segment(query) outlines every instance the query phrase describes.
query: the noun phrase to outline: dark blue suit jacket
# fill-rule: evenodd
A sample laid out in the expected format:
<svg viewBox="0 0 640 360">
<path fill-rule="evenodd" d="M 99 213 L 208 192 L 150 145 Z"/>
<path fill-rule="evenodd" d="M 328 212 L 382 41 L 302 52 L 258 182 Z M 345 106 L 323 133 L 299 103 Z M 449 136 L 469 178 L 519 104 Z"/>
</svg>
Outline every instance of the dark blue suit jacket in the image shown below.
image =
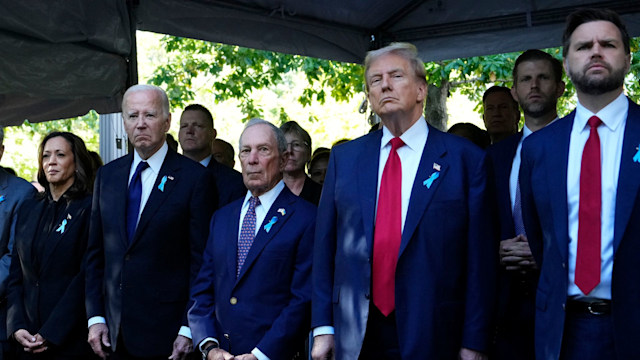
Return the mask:
<svg viewBox="0 0 640 360">
<path fill-rule="evenodd" d="M 396 272 L 396 318 L 401 356 L 407 359 L 455 359 L 461 346 L 485 352 L 489 344 L 491 311 L 494 299 L 497 249 L 490 218 L 490 199 L 487 192 L 487 171 L 484 152 L 466 140 L 429 127 L 429 134 L 413 186 L 401 242 Z M 371 267 L 380 145 L 382 131 L 377 131 L 336 147 L 332 151 L 318 211 L 314 251 L 312 327 L 331 325 L 335 327 L 336 359 L 356 359 L 362 346 L 371 298 Z M 424 183 L 436 170 L 439 164 L 439 176 L 428 188 Z"/>
<path fill-rule="evenodd" d="M 120 334 L 128 351 L 135 356 L 169 356 L 181 325 L 186 326 L 190 284 L 195 278 L 201 264 L 201 258 L 208 232 L 208 225 L 216 200 L 210 173 L 199 164 L 169 149 L 151 193 L 142 213 L 132 243 L 128 242 L 126 232 L 126 203 L 129 173 L 133 157 L 131 153 L 100 168 L 96 178 L 92 208 L 86 276 L 86 305 L 88 318 L 105 315 L 113 348 Z M 162 192 L 158 186 L 164 176 L 168 177 Z"/>
<path fill-rule="evenodd" d="M 213 177 L 217 188 L 218 196 L 218 206 L 220 208 L 229 203 L 244 196 L 247 190 L 244 185 L 243 178 L 241 173 L 218 162 L 212 157 L 207 167 L 213 174 Z"/>
<path fill-rule="evenodd" d="M 15 225 L 17 217 L 17 212 L 20 205 L 27 200 L 33 198 L 37 193 L 34 187 L 24 179 L 12 175 L 0 168 L 0 197 L 3 197 L 0 203 L 0 341 L 4 341 L 7 339 L 6 326 L 6 312 L 7 280 L 9 275 L 13 240 L 11 237 L 11 230 Z"/>
<path fill-rule="evenodd" d="M 567 167 L 570 136 L 576 111 L 533 134 L 524 141 L 520 177 L 525 225 L 531 248 L 541 269 L 541 273 L 536 298 L 536 359 L 558 359 L 560 352 L 565 315 L 564 309 L 567 299 L 568 275 L 567 271 L 569 237 L 568 232 Z M 614 250 L 614 259 L 612 281 L 612 311 L 617 359 L 639 358 L 640 326 L 640 273 L 638 269 L 638 255 L 640 251 L 640 203 L 638 199 L 640 184 L 640 164 L 633 162 L 640 140 L 640 107 L 629 100 L 629 109 L 624 136 L 615 207 Z"/>
<path fill-rule="evenodd" d="M 192 291 L 193 306 L 189 312 L 189 321 L 195 346 L 207 337 L 214 337 L 220 342 L 220 346 L 235 355 L 246 353 L 257 347 L 271 359 L 291 359 L 296 351 L 302 348 L 309 328 L 311 289 L 311 255 L 316 212 L 315 206 L 292 194 L 285 186 L 269 210 L 257 234 L 238 278 L 236 278 L 237 246 L 240 213 L 244 198 L 234 202 L 216 212 L 212 218 L 210 232 L 202 267 Z M 268 232 L 263 228 L 274 216 L 277 220 Z"/>
<path fill-rule="evenodd" d="M 500 267 L 498 280 L 497 313 L 497 328 L 498 332 L 495 357 L 499 359 L 507 359 L 526 356 L 533 357 L 533 332 L 535 311 L 534 300 L 537 284 L 538 270 L 529 270 L 525 275 L 519 272 L 507 271 L 504 267 Z M 496 198 L 497 226 L 499 233 L 498 241 L 516 237 L 514 225 L 510 194 L 510 176 L 518 145 L 523 135 L 519 132 L 487 148 L 487 154 L 490 160 L 492 172 L 491 181 L 493 188 L 492 192 Z"/>
</svg>

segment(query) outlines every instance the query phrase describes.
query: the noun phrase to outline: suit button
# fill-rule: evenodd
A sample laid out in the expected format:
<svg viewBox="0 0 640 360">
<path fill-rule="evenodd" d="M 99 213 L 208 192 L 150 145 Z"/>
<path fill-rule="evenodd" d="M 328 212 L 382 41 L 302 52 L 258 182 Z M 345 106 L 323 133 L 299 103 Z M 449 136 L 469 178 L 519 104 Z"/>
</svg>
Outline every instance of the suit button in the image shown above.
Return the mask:
<svg viewBox="0 0 640 360">
<path fill-rule="evenodd" d="M 562 264 L 562 268 L 565 269 L 566 269 L 566 263 L 563 262 Z"/>
<path fill-rule="evenodd" d="M 563 302 L 562 307 L 563 311 L 567 310 L 566 309 L 566 304 L 564 303 Z"/>
<path fill-rule="evenodd" d="M 370 294 L 368 293 L 366 293 L 365 296 L 366 299 L 370 299 Z"/>
<path fill-rule="evenodd" d="M 232 305 L 236 305 L 238 301 L 236 297 L 231 297 L 230 300 L 230 304 Z"/>
</svg>

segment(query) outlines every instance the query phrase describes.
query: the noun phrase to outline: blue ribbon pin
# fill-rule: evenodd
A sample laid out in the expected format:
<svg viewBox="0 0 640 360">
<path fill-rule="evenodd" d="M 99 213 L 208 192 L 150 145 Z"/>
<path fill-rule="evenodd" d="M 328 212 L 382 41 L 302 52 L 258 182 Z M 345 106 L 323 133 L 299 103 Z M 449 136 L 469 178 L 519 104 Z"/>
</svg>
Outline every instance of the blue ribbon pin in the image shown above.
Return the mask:
<svg viewBox="0 0 640 360">
<path fill-rule="evenodd" d="M 272 217 L 270 221 L 264 227 L 265 230 L 268 234 L 273 225 L 274 224 L 277 222 L 278 218 L 275 216 L 273 217 Z"/>
<path fill-rule="evenodd" d="M 0 195 L 0 203 L 4 202 L 5 200 L 5 195 Z"/>
<path fill-rule="evenodd" d="M 640 146 L 636 148 L 637 151 L 633 158 L 633 161 L 639 163 L 640 163 Z"/>
<path fill-rule="evenodd" d="M 437 171 L 432 174 L 431 174 L 429 178 L 424 181 L 423 184 L 425 186 L 429 189 L 432 185 L 435 180 L 439 177 L 439 171 L 438 173 Z"/>
<path fill-rule="evenodd" d="M 66 225 L 67 225 L 67 221 L 65 218 L 60 225 L 56 230 L 56 232 L 60 232 L 62 234 L 64 233 Z"/>
<path fill-rule="evenodd" d="M 160 185 L 159 183 L 158 188 L 162 193 L 164 190 L 165 184 L 167 180 L 167 176 L 165 174 L 161 180 Z"/>
</svg>

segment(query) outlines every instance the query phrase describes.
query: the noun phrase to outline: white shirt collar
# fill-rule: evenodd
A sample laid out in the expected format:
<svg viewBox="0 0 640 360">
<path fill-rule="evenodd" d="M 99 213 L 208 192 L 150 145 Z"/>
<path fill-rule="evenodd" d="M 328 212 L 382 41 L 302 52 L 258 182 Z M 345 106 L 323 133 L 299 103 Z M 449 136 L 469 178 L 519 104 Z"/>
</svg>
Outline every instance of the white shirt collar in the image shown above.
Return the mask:
<svg viewBox="0 0 640 360">
<path fill-rule="evenodd" d="M 272 205 L 283 189 L 285 185 L 283 180 L 280 180 L 273 188 L 258 197 L 260 201 L 260 205 L 264 207 L 267 211 Z M 247 193 L 244 200 L 243 207 L 248 207 L 249 203 L 249 199 L 252 197 L 251 191 L 247 191 Z"/>
<path fill-rule="evenodd" d="M 617 98 L 607 105 L 596 114 L 593 113 L 578 102 L 576 108 L 576 113 L 574 121 L 579 128 L 582 129 L 586 127 L 589 118 L 594 115 L 601 119 L 604 125 L 613 131 L 626 119 L 626 115 L 628 111 L 628 101 L 624 92 L 622 92 Z M 624 114 L 624 116 L 620 115 Z"/>
<path fill-rule="evenodd" d="M 400 137 L 407 147 L 415 151 L 424 147 L 429 129 L 425 119 L 422 115 L 408 130 L 403 133 Z M 389 143 L 394 136 L 385 125 L 382 129 L 383 132 L 381 142 L 381 149 L 390 144 Z"/>
<path fill-rule="evenodd" d="M 161 168 L 167 153 L 168 153 L 168 146 L 166 140 L 158 151 L 157 151 L 150 157 L 146 161 L 151 169 L 152 169 L 154 173 L 158 174 Z M 135 169 L 142 160 L 136 149 L 134 152 L 134 157 L 131 169 Z M 131 176 L 133 175 L 133 170 Z"/>
</svg>

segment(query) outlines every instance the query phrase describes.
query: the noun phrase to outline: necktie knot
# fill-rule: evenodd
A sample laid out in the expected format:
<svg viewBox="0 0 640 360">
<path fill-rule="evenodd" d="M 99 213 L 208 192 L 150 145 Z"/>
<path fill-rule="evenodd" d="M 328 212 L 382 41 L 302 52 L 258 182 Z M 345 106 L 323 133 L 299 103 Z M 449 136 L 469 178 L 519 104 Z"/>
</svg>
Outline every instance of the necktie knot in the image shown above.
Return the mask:
<svg viewBox="0 0 640 360">
<path fill-rule="evenodd" d="M 256 206 L 260 205 L 260 201 L 258 197 L 254 196 L 251 196 L 249 200 L 249 208 L 251 208 L 255 209 Z"/>
<path fill-rule="evenodd" d="M 589 118 L 588 122 L 589 126 L 593 129 L 599 127 L 602 123 L 601 118 L 600 120 L 597 116 L 593 116 Z"/>
<path fill-rule="evenodd" d="M 137 166 L 133 176 L 132 179 L 132 180 L 134 179 L 142 173 L 140 172 L 142 172 L 149 167 L 149 166 L 148 162 L 145 161 L 141 161 Z"/>
<path fill-rule="evenodd" d="M 405 144 L 401 138 L 399 137 L 395 137 L 390 140 L 390 142 L 392 147 L 392 151 L 394 151 L 401 147 L 405 145 Z"/>
</svg>

